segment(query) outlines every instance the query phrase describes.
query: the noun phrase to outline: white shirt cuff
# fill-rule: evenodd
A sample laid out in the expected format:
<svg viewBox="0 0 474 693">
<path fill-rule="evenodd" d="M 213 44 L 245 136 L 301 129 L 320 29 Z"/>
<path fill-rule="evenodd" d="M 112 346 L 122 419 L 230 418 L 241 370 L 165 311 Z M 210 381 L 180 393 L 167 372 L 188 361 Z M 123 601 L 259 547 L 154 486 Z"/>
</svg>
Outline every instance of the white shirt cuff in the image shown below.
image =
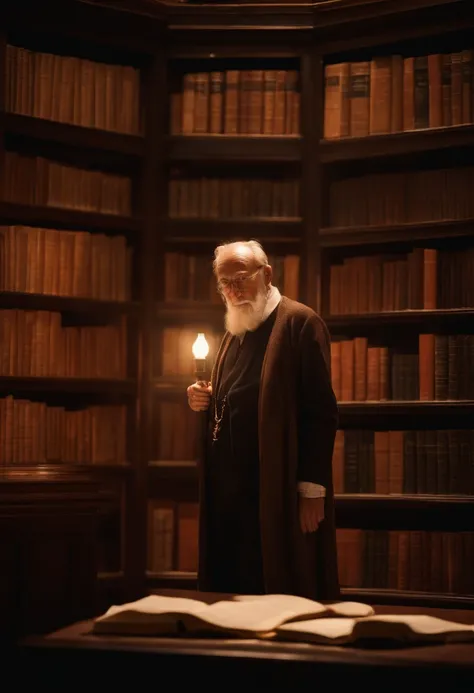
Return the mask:
<svg viewBox="0 0 474 693">
<path fill-rule="evenodd" d="M 324 498 L 326 495 L 326 490 L 324 486 L 310 482 L 298 482 L 298 490 L 301 495 L 307 498 Z"/>
</svg>

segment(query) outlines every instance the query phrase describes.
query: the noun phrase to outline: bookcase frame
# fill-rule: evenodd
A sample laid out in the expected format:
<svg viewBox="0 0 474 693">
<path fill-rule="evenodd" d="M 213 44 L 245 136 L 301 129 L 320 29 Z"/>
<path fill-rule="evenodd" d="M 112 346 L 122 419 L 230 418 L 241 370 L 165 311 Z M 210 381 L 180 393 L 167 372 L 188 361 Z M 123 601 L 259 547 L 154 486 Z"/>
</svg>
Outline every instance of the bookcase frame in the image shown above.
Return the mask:
<svg viewBox="0 0 474 693">
<path fill-rule="evenodd" d="M 77 380 L 0 378 L 0 389 L 17 393 L 63 391 L 86 396 L 98 393 L 126 398 L 132 423 L 127 431 L 130 460 L 124 468 L 91 467 L 91 473 L 105 481 L 120 478 L 127 495 L 123 525 L 123 570 L 99 576 L 105 603 L 137 597 L 158 587 L 194 587 L 196 575 L 179 573 L 147 574 L 147 501 L 158 493 L 185 500 L 197 500 L 195 465 L 152 461 L 154 401 L 162 395 L 180 397 L 187 382 L 154 378 L 153 367 L 154 332 L 165 325 L 195 322 L 221 327 L 223 314 L 221 306 L 166 303 L 155 299 L 163 278 L 163 256 L 169 241 L 187 247 L 198 239 L 230 237 L 237 233 L 270 241 L 273 247 L 295 247 L 301 256 L 300 299 L 324 315 L 331 333 L 352 332 L 372 326 L 396 326 L 409 331 L 421 326 L 432 329 L 438 325 L 465 325 L 474 318 L 474 308 L 327 317 L 324 313 L 327 270 L 326 250 L 377 242 L 390 246 L 401 241 L 474 235 L 473 220 L 345 229 L 324 228 L 323 219 L 327 167 L 376 158 L 389 163 L 393 157 L 474 145 L 474 125 L 329 141 L 322 141 L 324 61 L 337 54 L 361 52 L 400 40 L 473 29 L 474 9 L 467 0 L 344 0 L 311 5 L 245 6 L 201 6 L 152 2 L 89 3 L 48 0 L 40 5 L 24 1 L 4 10 L 0 46 L 0 163 L 3 159 L 7 135 L 113 155 L 134 168 L 139 192 L 138 210 L 131 219 L 62 209 L 23 206 L 0 199 L 0 215 L 4 222 L 130 234 L 137 240 L 136 272 L 140 279 L 137 299 L 123 304 L 46 296 L 0 295 L 0 306 L 52 310 L 102 317 L 124 311 L 129 317 L 133 367 L 138 377 L 120 382 Z M 23 35 L 60 34 L 75 40 L 89 40 L 108 50 L 124 49 L 141 57 L 144 136 L 131 136 L 4 113 L 6 39 L 10 31 Z M 168 75 L 176 58 L 208 58 L 299 58 L 301 69 L 301 137 L 169 136 L 168 131 Z M 249 220 L 245 222 L 167 219 L 167 174 L 171 163 L 209 162 L 300 164 L 301 169 L 302 221 L 271 221 Z M 356 527 L 474 529 L 474 498 L 346 495 L 336 497 L 337 526 Z M 341 427 L 366 426 L 374 420 L 390 425 L 421 415 L 434 429 L 442 419 L 467 425 L 474 415 L 474 402 L 388 402 L 379 404 L 341 403 Z M 368 590 L 345 590 L 348 596 L 388 603 L 453 604 L 472 607 L 474 597 Z M 22 12 L 29 11 L 28 33 L 24 28 Z"/>
</svg>

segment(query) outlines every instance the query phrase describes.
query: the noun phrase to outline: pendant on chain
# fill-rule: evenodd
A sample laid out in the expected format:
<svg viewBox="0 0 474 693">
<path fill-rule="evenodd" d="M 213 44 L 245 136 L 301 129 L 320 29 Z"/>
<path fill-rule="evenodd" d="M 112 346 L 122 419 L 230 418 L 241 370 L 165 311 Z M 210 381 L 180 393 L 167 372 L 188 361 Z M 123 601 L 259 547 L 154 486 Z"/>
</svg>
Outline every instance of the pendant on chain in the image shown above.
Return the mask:
<svg viewBox="0 0 474 693">
<path fill-rule="evenodd" d="M 217 398 L 214 406 L 214 425 L 212 435 L 212 441 L 215 442 L 217 441 L 221 423 L 224 415 L 226 403 L 226 397 L 224 397 L 222 401 L 220 416 L 218 416 L 217 407 Z"/>
</svg>

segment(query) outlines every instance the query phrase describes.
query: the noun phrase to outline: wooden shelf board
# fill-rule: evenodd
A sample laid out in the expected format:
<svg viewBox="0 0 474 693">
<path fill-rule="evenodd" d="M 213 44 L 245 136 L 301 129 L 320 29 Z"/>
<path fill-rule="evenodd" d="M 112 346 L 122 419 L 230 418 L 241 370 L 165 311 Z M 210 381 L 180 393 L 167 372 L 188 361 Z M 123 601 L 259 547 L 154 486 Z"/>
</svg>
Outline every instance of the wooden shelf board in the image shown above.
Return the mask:
<svg viewBox="0 0 474 693">
<path fill-rule="evenodd" d="M 467 124 L 458 126 L 426 129 L 395 133 L 391 133 L 361 137 L 349 137 L 320 141 L 320 156 L 323 163 L 335 163 L 374 158 L 379 159 L 432 150 L 474 145 L 474 124 Z"/>
<path fill-rule="evenodd" d="M 145 142 L 143 137 L 91 128 L 13 113 L 4 113 L 5 132 L 42 141 L 48 141 L 84 149 L 112 152 L 128 157 L 139 158 L 143 156 L 145 149 Z"/>
<path fill-rule="evenodd" d="M 167 219 L 164 224 L 165 228 L 165 242 L 172 243 L 193 241 L 205 244 L 212 244 L 216 242 L 221 242 L 223 238 L 234 239 L 239 236 L 247 238 L 254 237 L 277 243 L 299 243 L 302 237 L 303 221 L 298 218 L 279 218 L 275 217 L 247 218 L 177 218 Z"/>
<path fill-rule="evenodd" d="M 357 508 L 362 506 L 371 507 L 375 510 L 379 508 L 390 509 L 394 509 L 402 511 L 408 508 L 412 509 L 432 511 L 433 509 L 440 510 L 445 510 L 452 506 L 474 506 L 474 496 L 416 494 L 336 494 L 335 497 L 336 506 L 352 508 Z"/>
<path fill-rule="evenodd" d="M 363 412 L 373 414 L 381 413 L 400 414 L 404 414 L 408 413 L 414 416 L 420 413 L 428 413 L 436 415 L 444 414 L 446 411 L 457 412 L 472 412 L 474 415 L 474 400 L 424 401 L 400 401 L 377 401 L 353 402 L 339 401 L 338 405 L 344 414 L 359 413 Z"/>
<path fill-rule="evenodd" d="M 119 581 L 124 580 L 125 576 L 123 571 L 116 571 L 112 572 L 99 572 L 97 575 L 98 580 L 102 582 L 115 582 Z"/>
<path fill-rule="evenodd" d="M 147 463 L 151 477 L 156 480 L 159 479 L 160 483 L 167 482 L 175 482 L 179 484 L 186 483 L 197 484 L 198 472 L 196 461 L 188 460 L 179 461 L 171 460 L 154 460 Z"/>
<path fill-rule="evenodd" d="M 333 315 L 322 316 L 330 331 L 356 330 L 365 327 L 373 327 L 379 329 L 383 326 L 401 326 L 418 327 L 422 330 L 431 325 L 445 325 L 463 322 L 467 319 L 474 322 L 474 308 L 454 308 L 448 309 L 424 310 L 420 309 L 361 314 Z"/>
<path fill-rule="evenodd" d="M 278 136 L 280 137 L 258 135 L 254 136 L 202 135 L 175 135 L 168 138 L 168 158 L 172 161 L 191 161 L 195 160 L 249 162 L 297 162 L 301 160 L 302 150 L 302 138 L 298 136 Z"/>
<path fill-rule="evenodd" d="M 16 462 L 11 464 L 10 468 L 19 469 L 24 472 L 29 471 L 33 474 L 40 472 L 48 472 L 53 474 L 62 473 L 60 474 L 89 473 L 95 473 L 108 472 L 121 474 L 130 472 L 132 468 L 131 463 L 112 463 L 108 464 L 98 463 L 93 463 L 85 460 L 85 461 L 73 463 L 69 462 L 56 461 L 38 462 L 34 463 L 30 462 Z M 5 466 L 9 467 L 10 463 Z"/>
<path fill-rule="evenodd" d="M 157 572 L 146 571 L 146 577 L 149 587 L 153 586 L 156 588 L 161 588 L 171 587 L 189 589 L 197 589 L 197 572 L 171 571 L 156 573 Z M 153 588 L 149 591 L 153 594 Z"/>
<path fill-rule="evenodd" d="M 123 217 L 118 215 L 104 214 L 73 209 L 33 205 L 2 201 L 0 205 L 0 221 L 4 223 L 38 226 L 48 228 L 59 228 L 81 230 L 90 232 L 95 231 L 103 233 L 117 234 L 134 232 L 138 233 L 141 229 L 141 221 L 135 218 Z"/>
<path fill-rule="evenodd" d="M 192 460 L 152 460 L 148 462 L 149 467 L 164 469 L 183 469 L 196 470 L 196 461 Z"/>
<path fill-rule="evenodd" d="M 0 376 L 0 392 L 15 394 L 19 392 L 49 392 L 69 394 L 122 394 L 126 395 L 135 394 L 136 390 L 136 383 L 133 379 L 125 380 L 79 378 L 31 377 L 9 376 Z"/>
<path fill-rule="evenodd" d="M 325 248 L 401 242 L 405 241 L 411 242 L 416 240 L 445 238 L 469 236 L 474 236 L 474 219 L 429 221 L 423 222 L 394 225 L 350 227 L 323 227 L 319 229 L 320 245 Z"/>
<path fill-rule="evenodd" d="M 464 595 L 408 591 L 370 588 L 341 588 L 342 595 L 344 599 L 368 602 L 372 604 L 403 605 L 417 605 L 429 607 L 474 608 L 474 595 Z"/>
<path fill-rule="evenodd" d="M 172 324 L 205 325 L 223 330 L 223 324 L 225 309 L 224 304 L 216 304 L 197 301 L 167 301 L 157 303 L 157 321 L 160 323 Z"/>
<path fill-rule="evenodd" d="M 155 393 L 176 397 L 185 397 L 186 393 L 186 389 L 194 380 L 194 376 L 191 372 L 190 375 L 166 376 L 160 376 L 154 379 L 154 385 Z M 189 359 L 193 359 L 191 355 Z"/>
<path fill-rule="evenodd" d="M 42 310 L 71 313 L 86 314 L 97 316 L 107 316 L 135 313 L 138 311 L 138 303 L 134 302 L 104 301 L 102 300 L 43 294 L 39 294 L 20 292 L 2 292 L 0 294 L 0 308 L 10 308 L 34 310 Z"/>
</svg>

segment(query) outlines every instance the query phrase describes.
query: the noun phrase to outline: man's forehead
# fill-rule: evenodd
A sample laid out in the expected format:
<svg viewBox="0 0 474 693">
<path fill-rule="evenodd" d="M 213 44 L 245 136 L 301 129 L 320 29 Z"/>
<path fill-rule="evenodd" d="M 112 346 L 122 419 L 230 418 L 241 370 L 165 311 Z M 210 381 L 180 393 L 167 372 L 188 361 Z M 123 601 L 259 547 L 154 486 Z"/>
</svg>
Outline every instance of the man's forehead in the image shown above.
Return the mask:
<svg viewBox="0 0 474 693">
<path fill-rule="evenodd" d="M 253 258 L 249 257 L 245 259 L 243 256 L 237 257 L 235 255 L 230 257 L 226 258 L 220 262 L 217 268 L 217 272 L 219 275 L 228 274 L 235 274 L 241 272 L 245 272 L 252 268 L 253 264 Z"/>
</svg>

